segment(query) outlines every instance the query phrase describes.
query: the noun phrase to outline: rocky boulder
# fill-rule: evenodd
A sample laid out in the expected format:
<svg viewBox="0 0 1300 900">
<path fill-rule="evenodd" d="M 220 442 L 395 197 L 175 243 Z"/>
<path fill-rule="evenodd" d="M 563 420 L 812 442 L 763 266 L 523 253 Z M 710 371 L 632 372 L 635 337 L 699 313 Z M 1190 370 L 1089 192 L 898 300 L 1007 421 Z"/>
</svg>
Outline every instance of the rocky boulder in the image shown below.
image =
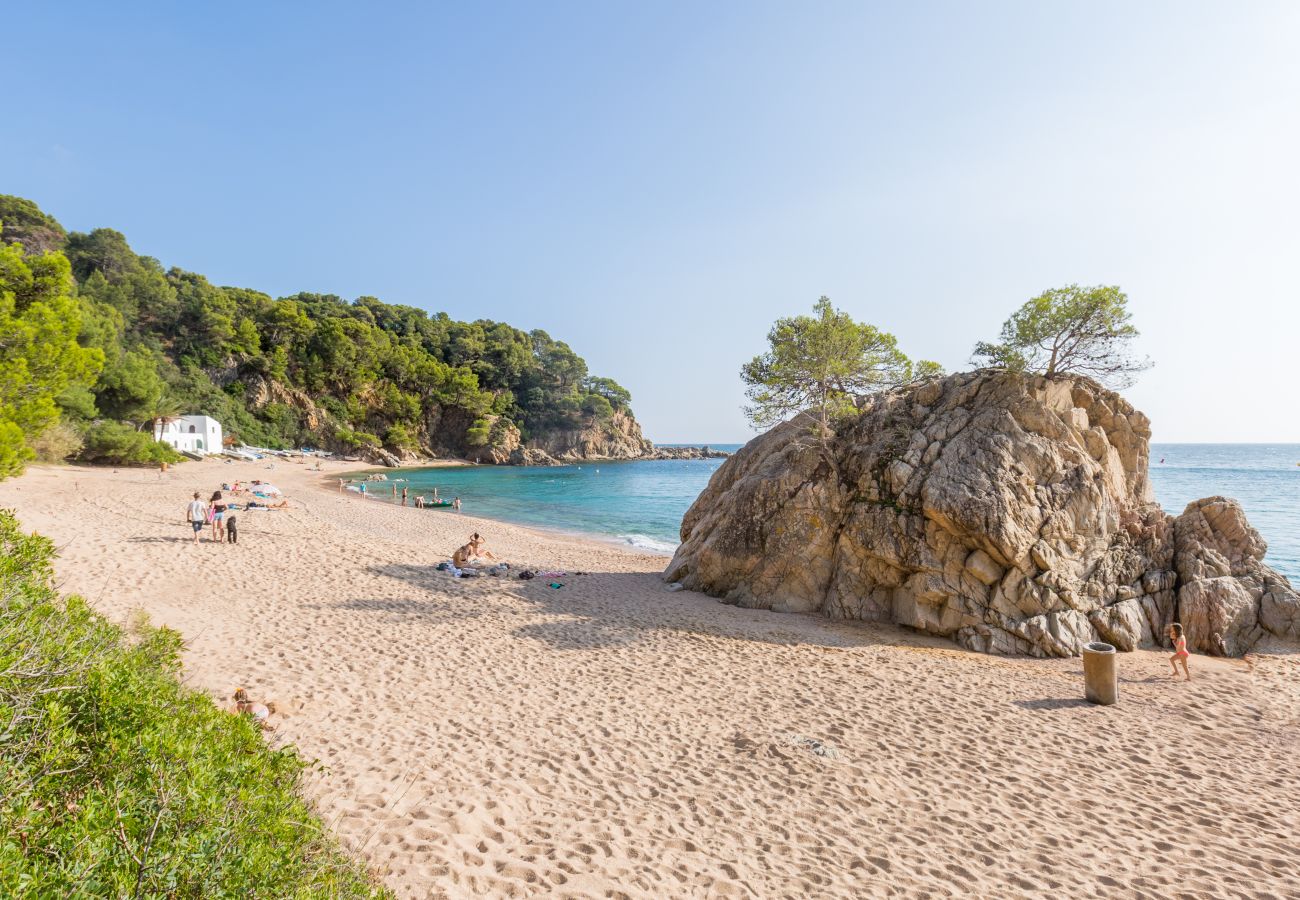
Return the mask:
<svg viewBox="0 0 1300 900">
<path fill-rule="evenodd" d="M 1213 653 L 1226 652 L 1235 656 L 1247 650 L 1266 634 L 1300 640 L 1300 599 L 1287 580 L 1262 563 L 1268 545 L 1246 519 L 1237 501 L 1217 496 L 1195 501 L 1174 521 L 1175 567 L 1178 574 L 1178 613 L 1191 647 Z"/>
<path fill-rule="evenodd" d="M 983 371 L 933 379 L 866 399 L 858 417 L 824 445 L 801 422 L 788 422 L 755 439 L 722 465 L 683 520 L 680 546 L 664 578 L 743 606 L 896 623 L 952 638 L 964 647 L 986 652 L 1060 656 L 1079 654 L 1086 642 L 1100 638 L 1126 649 L 1159 642 L 1178 613 L 1180 574 L 1175 568 L 1175 523 L 1153 501 L 1147 473 L 1149 421 L 1122 398 L 1087 379 L 1049 379 Z M 1225 520 L 1216 534 L 1237 556 L 1260 567 L 1253 583 L 1226 571 L 1261 608 L 1269 604 L 1269 621 L 1291 626 L 1297 607 L 1284 579 L 1269 570 Z M 1220 592 L 1202 603 L 1234 621 L 1239 598 Z"/>
<path fill-rule="evenodd" d="M 601 460 L 623 460 L 640 459 L 652 455 L 654 448 L 652 443 L 643 436 L 640 425 L 629 413 L 618 409 L 609 419 L 588 418 L 580 427 L 548 431 L 534 437 L 525 445 L 528 449 L 541 451 L 549 457 L 562 461 Z"/>
<path fill-rule="evenodd" d="M 729 452 L 716 450 L 706 445 L 701 447 L 691 446 L 656 446 L 645 458 L 659 460 L 687 460 L 724 459 L 730 456 Z"/>
</svg>

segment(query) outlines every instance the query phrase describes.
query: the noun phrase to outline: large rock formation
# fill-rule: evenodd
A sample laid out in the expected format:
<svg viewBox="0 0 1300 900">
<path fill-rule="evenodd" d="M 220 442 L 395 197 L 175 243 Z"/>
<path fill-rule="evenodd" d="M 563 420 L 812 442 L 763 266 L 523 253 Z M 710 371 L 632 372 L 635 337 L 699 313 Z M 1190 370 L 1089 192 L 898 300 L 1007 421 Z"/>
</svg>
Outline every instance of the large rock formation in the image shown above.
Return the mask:
<svg viewBox="0 0 1300 900">
<path fill-rule="evenodd" d="M 1267 546 L 1259 534 L 1248 522 L 1238 502 L 1221 497 L 1214 497 L 1192 502 L 1174 522 L 1179 615 L 1191 644 L 1212 651 L 1218 649 L 1214 634 L 1220 635 L 1225 644 L 1221 651 L 1239 656 L 1267 634 L 1300 639 L 1300 605 L 1288 581 L 1262 562 Z"/>
<path fill-rule="evenodd" d="M 1184 616 L 1192 646 L 1215 652 L 1221 634 L 1229 652 L 1241 653 L 1265 634 L 1300 637 L 1300 600 L 1285 579 L 1261 563 L 1264 545 L 1233 502 L 1216 498 L 1192 504 L 1176 521 L 1153 502 L 1148 476 L 1149 421 L 1122 398 L 1087 379 L 1052 379 L 982 371 L 935 379 L 869 398 L 858 417 L 824 447 L 803 424 L 788 421 L 752 442 L 721 466 L 682 522 L 682 542 L 664 578 L 742 606 L 821 613 L 830 617 L 895 622 L 952 638 L 965 647 L 987 652 L 1061 656 L 1078 654 L 1087 641 L 1101 638 L 1125 650 L 1162 641 L 1169 622 Z"/>
<path fill-rule="evenodd" d="M 527 442 L 526 449 L 540 451 L 555 460 L 565 461 L 588 460 L 624 460 L 639 459 L 653 455 L 654 445 L 643 436 L 640 424 L 627 412 L 617 409 L 609 419 L 590 418 L 581 426 L 573 429 L 553 430 L 537 436 Z"/>
<path fill-rule="evenodd" d="M 647 458 L 657 460 L 689 460 L 722 459 L 728 458 L 731 454 L 725 451 L 719 451 L 706 445 L 702 446 L 656 446 Z"/>
</svg>

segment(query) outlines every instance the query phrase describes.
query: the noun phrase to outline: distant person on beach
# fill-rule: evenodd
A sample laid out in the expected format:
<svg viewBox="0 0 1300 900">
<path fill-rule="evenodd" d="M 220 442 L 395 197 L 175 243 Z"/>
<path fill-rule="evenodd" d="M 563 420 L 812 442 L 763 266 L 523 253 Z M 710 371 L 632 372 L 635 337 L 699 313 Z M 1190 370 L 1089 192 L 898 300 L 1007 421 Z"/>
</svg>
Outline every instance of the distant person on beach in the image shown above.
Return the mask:
<svg viewBox="0 0 1300 900">
<path fill-rule="evenodd" d="M 236 704 L 236 709 L 238 713 L 250 716 L 262 730 L 273 730 L 275 726 L 267 721 L 273 709 L 268 705 L 251 701 L 246 689 L 241 687 L 236 690 L 234 697 Z"/>
<path fill-rule="evenodd" d="M 453 501 L 452 506 L 453 510 L 459 512 L 462 506 L 461 501 L 459 497 L 455 497 Z"/>
<path fill-rule="evenodd" d="M 367 490 L 366 485 L 364 482 L 360 484 L 359 489 L 360 494 L 364 497 Z"/>
<path fill-rule="evenodd" d="M 423 494 L 421 494 L 416 496 L 415 503 L 415 507 L 418 509 L 423 509 L 425 504 L 425 500 Z"/>
<path fill-rule="evenodd" d="M 226 504 L 220 491 L 214 491 L 209 503 L 213 530 L 213 540 L 220 543 L 224 541 L 224 520 L 226 509 Z"/>
<path fill-rule="evenodd" d="M 1191 681 L 1187 661 L 1190 655 L 1188 650 L 1183 628 L 1180 623 L 1172 623 L 1168 630 L 1168 635 L 1173 643 L 1175 652 L 1170 658 L 1172 676 L 1176 678 L 1178 674 L 1178 664 L 1181 663 L 1186 680 Z"/>
<path fill-rule="evenodd" d="M 187 513 L 187 518 L 193 528 L 193 543 L 197 544 L 206 521 L 207 506 L 200 498 L 199 492 L 194 492 L 192 500 L 188 506 Z"/>
<path fill-rule="evenodd" d="M 345 488 L 345 481 L 343 478 L 339 478 L 338 480 L 339 488 L 339 492 L 343 492 Z"/>
<path fill-rule="evenodd" d="M 408 493 L 408 488 L 404 486 L 401 492 L 401 503 L 404 507 L 407 505 Z"/>
</svg>

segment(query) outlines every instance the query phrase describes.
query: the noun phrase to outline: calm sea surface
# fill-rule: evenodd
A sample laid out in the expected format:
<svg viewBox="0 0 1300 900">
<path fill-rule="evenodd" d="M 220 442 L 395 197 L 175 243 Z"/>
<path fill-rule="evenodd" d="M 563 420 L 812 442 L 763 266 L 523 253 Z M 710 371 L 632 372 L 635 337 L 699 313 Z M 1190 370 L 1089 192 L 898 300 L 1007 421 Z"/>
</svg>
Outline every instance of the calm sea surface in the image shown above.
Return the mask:
<svg viewBox="0 0 1300 900">
<path fill-rule="evenodd" d="M 486 467 L 411 469 L 400 473 L 410 489 L 428 491 L 436 486 L 443 497 L 460 496 L 466 513 L 553 529 L 603 537 L 648 550 L 670 553 L 677 546 L 681 518 L 722 460 L 607 462 L 548 468 Z M 1300 444 L 1251 445 L 1157 444 L 1151 447 L 1151 476 L 1157 499 L 1169 513 L 1179 514 L 1189 501 L 1213 495 L 1233 496 L 1243 504 L 1251 521 L 1269 543 L 1268 562 L 1300 585 Z M 713 444 L 716 449 L 735 450 L 741 445 Z M 450 510 L 435 510 L 429 515 L 454 515 Z M 382 488 L 373 484 L 372 493 L 379 494 Z"/>
</svg>

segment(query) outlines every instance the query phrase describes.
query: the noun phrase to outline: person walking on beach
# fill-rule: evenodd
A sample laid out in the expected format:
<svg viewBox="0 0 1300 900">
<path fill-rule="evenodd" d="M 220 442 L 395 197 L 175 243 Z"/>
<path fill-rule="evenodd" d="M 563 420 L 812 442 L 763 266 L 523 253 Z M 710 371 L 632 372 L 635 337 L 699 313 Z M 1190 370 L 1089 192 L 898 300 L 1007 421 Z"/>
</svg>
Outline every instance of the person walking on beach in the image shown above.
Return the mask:
<svg viewBox="0 0 1300 900">
<path fill-rule="evenodd" d="M 193 529 L 193 543 L 197 544 L 205 523 L 207 507 L 200 498 L 200 494 L 196 490 L 187 510 L 187 518 Z"/>
<path fill-rule="evenodd" d="M 408 493 L 408 488 L 404 486 L 401 492 L 401 505 L 405 507 L 407 505 Z"/>
<path fill-rule="evenodd" d="M 425 502 L 423 494 L 421 494 L 416 496 L 415 503 L 415 507 L 418 509 L 424 509 Z"/>
<path fill-rule="evenodd" d="M 1178 677 L 1178 664 L 1181 663 L 1186 680 L 1191 681 L 1187 660 L 1190 657 L 1182 624 L 1174 622 L 1169 626 L 1168 634 L 1173 644 L 1175 652 L 1170 658 L 1172 677 Z"/>
<path fill-rule="evenodd" d="M 461 501 L 458 496 L 454 498 L 452 505 L 453 510 L 458 512 L 461 511 Z"/>
<path fill-rule="evenodd" d="M 213 540 L 219 543 L 224 542 L 225 537 L 224 530 L 224 521 L 226 506 L 221 491 L 214 491 L 209 503 L 213 532 Z"/>
</svg>

